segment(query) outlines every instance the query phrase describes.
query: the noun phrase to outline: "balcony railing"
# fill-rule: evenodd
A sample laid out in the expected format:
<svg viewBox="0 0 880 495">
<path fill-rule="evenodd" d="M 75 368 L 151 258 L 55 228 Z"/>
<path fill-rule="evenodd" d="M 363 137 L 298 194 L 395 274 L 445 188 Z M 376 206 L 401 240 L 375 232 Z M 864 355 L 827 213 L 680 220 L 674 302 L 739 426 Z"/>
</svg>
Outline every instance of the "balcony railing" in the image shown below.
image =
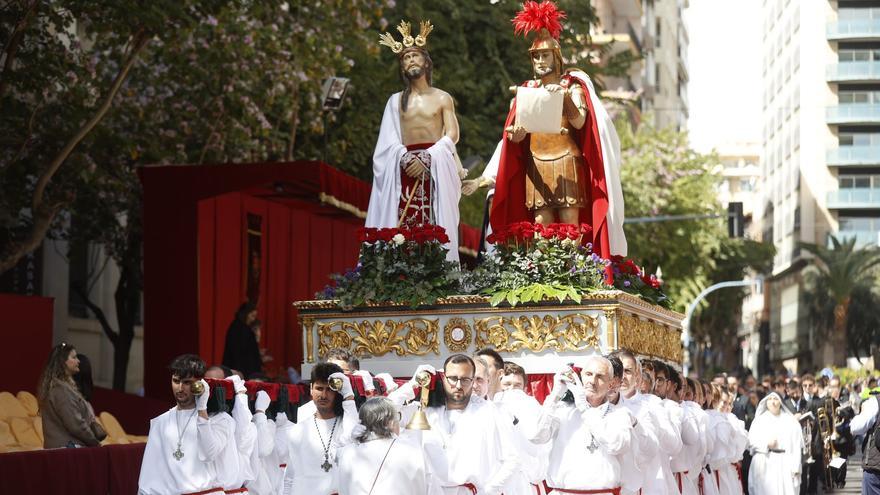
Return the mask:
<svg viewBox="0 0 880 495">
<path fill-rule="evenodd" d="M 827 152 L 826 161 L 829 166 L 867 166 L 880 165 L 880 146 L 845 146 L 834 149 Z"/>
<path fill-rule="evenodd" d="M 868 40 L 880 38 L 880 19 L 853 19 L 851 20 L 841 20 L 828 24 L 826 30 L 826 36 L 828 40 Z"/>
<path fill-rule="evenodd" d="M 858 62 L 845 62 L 829 65 L 827 69 L 827 80 L 830 82 L 867 82 L 880 80 L 880 62 L 874 61 L 862 61 Z"/>
<path fill-rule="evenodd" d="M 826 122 L 829 124 L 880 124 L 880 104 L 858 103 L 860 104 L 843 104 L 836 106 L 827 108 L 826 113 Z"/>
<path fill-rule="evenodd" d="M 835 232 L 834 234 L 837 239 L 842 242 L 845 240 L 856 239 L 856 247 L 859 248 L 870 246 L 876 246 L 880 245 L 880 232 L 876 231 L 848 231 L 844 230 Z M 833 244 L 829 236 L 827 244 L 829 248 L 833 248 Z"/>
<path fill-rule="evenodd" d="M 828 209 L 869 209 L 880 208 L 880 188 L 849 188 L 828 192 L 827 205 Z"/>
</svg>

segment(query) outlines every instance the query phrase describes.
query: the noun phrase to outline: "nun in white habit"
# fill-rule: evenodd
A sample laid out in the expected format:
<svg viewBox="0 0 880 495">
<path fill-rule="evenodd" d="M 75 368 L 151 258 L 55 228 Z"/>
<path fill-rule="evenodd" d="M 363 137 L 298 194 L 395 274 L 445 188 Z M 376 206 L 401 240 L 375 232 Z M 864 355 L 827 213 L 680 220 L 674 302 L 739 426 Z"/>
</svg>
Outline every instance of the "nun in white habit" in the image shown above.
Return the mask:
<svg viewBox="0 0 880 495">
<path fill-rule="evenodd" d="M 753 495 L 795 495 L 799 493 L 802 448 L 802 431 L 796 419 L 782 404 L 782 399 L 776 392 L 771 392 L 758 405 L 748 436 L 752 459 L 748 478 L 749 493 Z"/>
</svg>

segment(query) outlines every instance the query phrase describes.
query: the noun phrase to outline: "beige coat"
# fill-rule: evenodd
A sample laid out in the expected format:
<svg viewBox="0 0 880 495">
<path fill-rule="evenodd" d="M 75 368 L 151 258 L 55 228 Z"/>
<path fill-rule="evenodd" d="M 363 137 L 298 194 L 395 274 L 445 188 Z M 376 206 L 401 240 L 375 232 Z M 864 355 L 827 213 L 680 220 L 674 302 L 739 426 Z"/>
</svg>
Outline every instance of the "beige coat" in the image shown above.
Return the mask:
<svg viewBox="0 0 880 495">
<path fill-rule="evenodd" d="M 103 429 L 97 422 L 91 405 L 83 398 L 74 385 L 58 380 L 54 380 L 50 386 L 48 395 L 41 404 L 40 411 L 42 418 L 44 441 L 44 448 L 53 448 L 66 447 L 71 442 L 79 446 L 96 446 L 107 436 Z"/>
</svg>

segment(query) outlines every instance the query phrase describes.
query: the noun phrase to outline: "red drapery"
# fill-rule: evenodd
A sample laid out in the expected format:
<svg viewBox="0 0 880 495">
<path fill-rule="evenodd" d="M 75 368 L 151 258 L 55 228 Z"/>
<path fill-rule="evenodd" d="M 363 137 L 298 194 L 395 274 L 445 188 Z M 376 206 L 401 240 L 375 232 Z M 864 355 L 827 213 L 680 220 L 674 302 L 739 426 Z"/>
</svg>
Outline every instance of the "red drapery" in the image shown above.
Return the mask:
<svg viewBox="0 0 880 495">
<path fill-rule="evenodd" d="M 0 330 L 8 342 L 14 343 L 16 348 L 28 352 L 7 352 L 4 357 L 4 369 L 8 371 L 0 374 L 0 391 L 7 391 L 14 394 L 22 390 L 35 392 L 41 374 L 52 345 L 53 323 L 53 298 L 7 294 L 0 294 Z"/>
<path fill-rule="evenodd" d="M 354 266 L 358 251 L 356 229 L 362 226 L 370 195 L 370 185 L 320 162 L 271 163 L 143 167 L 139 171 L 144 193 L 144 324 L 149 330 L 144 342 L 144 383 L 147 396 L 165 399 L 168 395 L 167 364 L 180 353 L 199 353 L 211 365 L 221 360 L 226 331 L 236 310 L 247 296 L 247 215 L 260 217 L 260 282 L 259 317 L 263 322 L 262 346 L 276 359 L 268 365 L 278 372 L 291 365 L 297 368 L 302 360 L 302 346 L 293 301 L 310 299 L 328 283 L 328 275 Z M 463 225 L 460 231 L 464 254 L 476 252 L 479 231 Z"/>
</svg>

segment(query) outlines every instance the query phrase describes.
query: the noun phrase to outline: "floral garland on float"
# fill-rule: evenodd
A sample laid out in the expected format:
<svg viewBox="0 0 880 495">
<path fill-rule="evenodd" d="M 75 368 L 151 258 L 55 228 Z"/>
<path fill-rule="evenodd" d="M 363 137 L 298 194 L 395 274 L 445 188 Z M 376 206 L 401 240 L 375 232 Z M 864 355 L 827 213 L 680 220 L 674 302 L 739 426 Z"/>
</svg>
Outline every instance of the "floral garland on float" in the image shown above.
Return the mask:
<svg viewBox="0 0 880 495">
<path fill-rule="evenodd" d="M 442 246 L 450 241 L 444 229 L 434 224 L 414 227 L 386 228 L 362 228 L 357 231 L 361 245 L 358 265 L 345 273 L 331 275 L 331 284 L 315 296 L 319 299 L 336 300 L 344 310 L 373 303 L 391 302 L 408 304 L 413 307 L 426 304 L 433 304 L 438 299 L 458 292 L 458 264 L 446 260 L 447 249 Z"/>
<path fill-rule="evenodd" d="M 432 225 L 410 228 L 359 229 L 360 260 L 356 268 L 345 273 L 331 275 L 332 283 L 315 296 L 319 299 L 336 300 L 343 309 L 374 303 L 390 302 L 408 304 L 413 307 L 434 304 L 439 298 L 459 294 L 478 294 L 488 296 L 493 307 L 505 303 L 511 306 L 553 300 L 563 302 L 567 299 L 579 302 L 583 297 L 601 290 L 616 289 L 635 295 L 653 304 L 669 308 L 672 303 L 662 290 L 662 281 L 655 276 L 647 274 L 632 260 L 617 256 L 605 259 L 592 252 L 592 245 L 581 241 L 590 237 L 591 227 L 587 225 L 559 224 L 544 225 L 530 222 L 517 222 L 487 237 L 486 241 L 496 247 L 474 271 L 460 271 L 455 263 L 446 261 L 446 243 L 448 238 L 443 228 Z"/>
</svg>

